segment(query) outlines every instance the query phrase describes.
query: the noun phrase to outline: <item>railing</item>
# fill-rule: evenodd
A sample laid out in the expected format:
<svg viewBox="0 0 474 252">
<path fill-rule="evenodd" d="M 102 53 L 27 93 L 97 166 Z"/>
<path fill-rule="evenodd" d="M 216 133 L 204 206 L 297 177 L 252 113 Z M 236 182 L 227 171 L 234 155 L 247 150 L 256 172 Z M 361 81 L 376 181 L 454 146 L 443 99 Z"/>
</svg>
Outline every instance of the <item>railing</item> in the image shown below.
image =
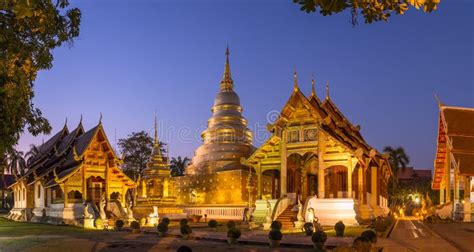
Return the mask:
<svg viewBox="0 0 474 252">
<path fill-rule="evenodd" d="M 194 207 L 184 207 L 184 211 L 188 216 L 193 215 L 203 215 L 201 216 L 207 215 L 207 218 L 222 219 L 242 219 L 244 214 L 245 207 L 241 206 L 242 207 L 223 207 L 215 206 L 217 207 L 208 206 L 210 207 L 205 206 L 199 207 L 201 206 L 195 206 L 197 207 L 192 206 Z"/>
<path fill-rule="evenodd" d="M 277 200 L 277 202 L 274 207 L 272 215 L 272 219 L 273 221 L 277 219 L 280 214 L 283 213 L 290 204 L 290 200 L 288 197 L 284 196 Z"/>
</svg>

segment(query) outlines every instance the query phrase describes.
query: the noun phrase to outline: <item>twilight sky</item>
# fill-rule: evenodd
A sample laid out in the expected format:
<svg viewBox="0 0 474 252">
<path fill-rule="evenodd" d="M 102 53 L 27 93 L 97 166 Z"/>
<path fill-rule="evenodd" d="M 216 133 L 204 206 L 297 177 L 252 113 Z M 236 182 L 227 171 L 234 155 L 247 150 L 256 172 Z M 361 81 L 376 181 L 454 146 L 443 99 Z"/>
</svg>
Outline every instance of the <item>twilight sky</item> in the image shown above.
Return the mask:
<svg viewBox="0 0 474 252">
<path fill-rule="evenodd" d="M 72 4 L 80 8 L 83 16 L 80 36 L 71 48 L 65 46 L 54 51 L 53 70 L 40 72 L 36 82 L 34 103 L 40 108 L 53 126 L 53 134 L 63 126 L 66 116 L 70 130 L 75 129 L 82 113 L 86 130 L 96 125 L 102 112 L 104 126 L 112 143 L 134 131 L 145 130 L 152 133 L 155 110 L 160 122 L 160 140 L 168 142 L 171 156 L 183 155 L 191 157 L 195 148 L 201 143 L 199 133 L 206 127 L 214 97 L 223 72 L 225 46 L 229 45 L 231 52 L 231 67 L 236 91 L 240 96 L 245 115 L 255 136 L 254 143 L 258 147 L 267 137 L 265 126 L 276 111 L 280 111 L 292 92 L 294 65 L 297 69 L 300 87 L 309 96 L 311 75 L 315 75 L 318 96 L 324 98 L 324 82 L 329 80 L 331 98 L 353 124 L 360 124 L 362 133 L 368 143 L 380 151 L 387 145 L 403 146 L 411 158 L 413 166 L 431 170 L 435 151 L 438 108 L 433 94 L 438 94 L 443 102 L 450 105 L 474 107 L 473 48 L 474 3 L 469 0 L 442 0 L 438 10 L 430 14 L 412 10 L 405 15 L 391 17 L 388 23 L 365 25 L 361 18 L 359 26 L 351 27 L 349 12 L 327 17 L 302 12 L 291 0 L 259 1 L 207 0 L 203 1 L 149 0 L 96 1 L 72 0 Z M 34 137 L 24 133 L 19 144 L 19 149 L 26 150 L 31 143 L 39 144 L 49 136 Z"/>
</svg>

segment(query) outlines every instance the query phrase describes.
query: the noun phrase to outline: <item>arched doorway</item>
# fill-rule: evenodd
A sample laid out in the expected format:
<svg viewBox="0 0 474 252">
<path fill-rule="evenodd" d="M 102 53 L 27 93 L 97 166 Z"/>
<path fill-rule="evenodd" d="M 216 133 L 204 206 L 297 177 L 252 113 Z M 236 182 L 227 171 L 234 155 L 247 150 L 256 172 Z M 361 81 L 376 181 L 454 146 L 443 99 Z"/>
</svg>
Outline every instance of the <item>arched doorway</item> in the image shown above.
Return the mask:
<svg viewBox="0 0 474 252">
<path fill-rule="evenodd" d="M 325 169 L 325 198 L 343 198 L 347 197 L 348 193 L 347 194 L 348 186 L 347 182 L 348 171 L 347 167 L 343 166 L 332 166 Z"/>
<path fill-rule="evenodd" d="M 87 179 L 87 200 L 89 200 L 96 203 L 97 205 L 100 201 L 102 196 L 105 192 L 105 179 L 99 176 L 95 177 L 96 176 L 92 176 L 88 178 Z"/>
<path fill-rule="evenodd" d="M 303 161 L 302 157 L 298 154 L 295 153 L 290 155 L 287 159 L 287 192 L 288 194 L 293 193 L 298 196 L 301 192 L 302 169 Z"/>
</svg>

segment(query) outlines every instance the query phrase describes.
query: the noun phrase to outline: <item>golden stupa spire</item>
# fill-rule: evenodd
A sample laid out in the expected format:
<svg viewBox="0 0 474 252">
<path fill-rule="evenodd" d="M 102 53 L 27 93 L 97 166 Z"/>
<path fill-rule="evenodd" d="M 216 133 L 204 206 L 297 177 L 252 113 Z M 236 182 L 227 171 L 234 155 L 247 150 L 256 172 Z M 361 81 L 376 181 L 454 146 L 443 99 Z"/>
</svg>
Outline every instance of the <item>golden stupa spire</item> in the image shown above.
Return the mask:
<svg viewBox="0 0 474 252">
<path fill-rule="evenodd" d="M 157 117 L 155 112 L 154 132 L 154 146 L 157 146 L 158 144 L 158 138 L 157 127 L 158 129 L 157 122 Z"/>
<path fill-rule="evenodd" d="M 329 83 L 330 82 L 326 81 L 326 99 L 330 99 L 329 90 Z"/>
<path fill-rule="evenodd" d="M 224 72 L 223 77 L 221 81 L 220 86 L 221 91 L 229 91 L 233 90 L 233 81 L 231 77 L 231 73 L 230 66 L 229 57 L 230 53 L 229 48 L 227 45 L 225 56 L 226 54 L 226 60 Z"/>
<path fill-rule="evenodd" d="M 312 75 L 312 79 L 311 84 L 312 82 L 311 92 L 311 96 L 314 96 L 312 97 L 316 96 L 315 89 L 315 84 L 314 75 Z"/>
<path fill-rule="evenodd" d="M 297 76 L 296 67 L 295 65 L 294 72 L 294 90 L 295 92 L 298 91 L 299 87 L 298 86 L 298 81 Z"/>
</svg>

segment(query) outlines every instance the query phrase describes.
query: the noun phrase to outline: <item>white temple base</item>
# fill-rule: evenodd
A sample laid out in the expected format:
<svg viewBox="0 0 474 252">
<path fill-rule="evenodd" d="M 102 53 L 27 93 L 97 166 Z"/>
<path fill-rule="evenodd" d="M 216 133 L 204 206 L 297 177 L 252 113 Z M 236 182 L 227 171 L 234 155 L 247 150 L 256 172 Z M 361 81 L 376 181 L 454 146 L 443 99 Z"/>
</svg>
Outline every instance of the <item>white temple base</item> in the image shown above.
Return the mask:
<svg viewBox="0 0 474 252">
<path fill-rule="evenodd" d="M 354 209 L 354 200 L 351 198 L 340 198 L 334 199 L 313 199 L 309 201 L 306 209 L 306 213 L 308 213 L 307 209 L 312 208 L 314 209 L 314 212 L 317 218 L 319 218 L 319 224 L 324 225 L 328 225 L 332 226 L 339 221 L 343 221 L 346 226 L 348 225 L 351 226 L 358 225 L 356 218 L 356 213 Z"/>
</svg>

